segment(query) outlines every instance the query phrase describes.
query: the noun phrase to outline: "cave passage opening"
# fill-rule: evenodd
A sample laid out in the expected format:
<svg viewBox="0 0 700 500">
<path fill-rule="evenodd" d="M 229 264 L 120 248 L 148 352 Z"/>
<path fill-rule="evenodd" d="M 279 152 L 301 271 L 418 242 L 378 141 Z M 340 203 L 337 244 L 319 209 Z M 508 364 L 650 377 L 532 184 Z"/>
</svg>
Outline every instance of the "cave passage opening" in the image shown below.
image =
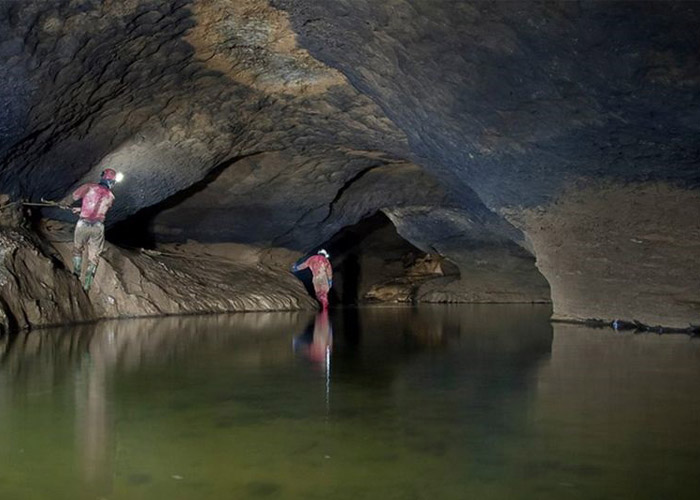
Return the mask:
<svg viewBox="0 0 700 500">
<path fill-rule="evenodd" d="M 414 302 L 417 288 L 428 280 L 448 276 L 459 277 L 460 272 L 457 266 L 443 257 L 423 251 L 400 235 L 392 222 L 381 210 L 353 224 L 342 228 L 316 248 L 324 248 L 330 253 L 334 274 L 334 282 L 330 294 L 331 303 L 351 306 L 372 302 L 409 303 Z M 142 210 L 124 220 L 118 222 L 107 230 L 107 238 L 111 243 L 124 248 L 155 249 L 159 241 L 153 230 L 153 219 L 162 207 L 157 205 Z M 314 296 L 310 271 L 302 271 L 295 274 L 303 283 L 310 295 Z"/>
<path fill-rule="evenodd" d="M 331 301 L 345 305 L 355 305 L 368 302 L 412 302 L 414 292 L 418 285 L 428 279 L 446 275 L 459 275 L 458 268 L 444 259 L 429 255 L 399 235 L 393 223 L 383 212 L 380 211 L 361 220 L 356 224 L 344 227 L 318 248 L 325 248 L 330 254 L 334 269 L 334 285 L 331 291 Z M 435 265 L 435 259 L 439 259 L 439 265 Z"/>
<path fill-rule="evenodd" d="M 159 204 L 151 207 L 147 207 L 124 219 L 106 228 L 106 239 L 111 243 L 120 247 L 127 248 L 132 248 L 155 249 L 156 245 L 156 238 L 152 228 L 153 218 L 163 209 Z"/>
</svg>

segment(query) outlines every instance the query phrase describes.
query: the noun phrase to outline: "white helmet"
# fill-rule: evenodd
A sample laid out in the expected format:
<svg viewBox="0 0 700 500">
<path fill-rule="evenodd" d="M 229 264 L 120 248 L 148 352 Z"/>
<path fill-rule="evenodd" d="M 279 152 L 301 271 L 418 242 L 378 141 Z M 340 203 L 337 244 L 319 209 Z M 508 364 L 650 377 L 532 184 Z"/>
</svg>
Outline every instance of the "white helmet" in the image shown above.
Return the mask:
<svg viewBox="0 0 700 500">
<path fill-rule="evenodd" d="M 330 258 L 330 256 L 326 250 L 324 249 L 320 249 L 317 253 L 317 254 L 322 255 L 326 258 Z"/>
</svg>

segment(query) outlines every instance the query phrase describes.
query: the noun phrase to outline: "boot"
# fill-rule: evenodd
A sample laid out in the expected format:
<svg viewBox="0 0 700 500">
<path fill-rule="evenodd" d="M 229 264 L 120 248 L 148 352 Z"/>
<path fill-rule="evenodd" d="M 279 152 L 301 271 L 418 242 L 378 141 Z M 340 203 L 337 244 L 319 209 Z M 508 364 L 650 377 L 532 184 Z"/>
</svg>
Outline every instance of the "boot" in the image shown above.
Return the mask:
<svg viewBox="0 0 700 500">
<path fill-rule="evenodd" d="M 96 265 L 89 264 L 86 270 L 84 282 L 83 287 L 86 292 L 90 289 L 93 282 L 96 271 Z"/>
<path fill-rule="evenodd" d="M 76 277 L 80 278 L 81 274 L 82 264 L 82 257 L 78 256 L 73 256 L 73 273 Z"/>
</svg>

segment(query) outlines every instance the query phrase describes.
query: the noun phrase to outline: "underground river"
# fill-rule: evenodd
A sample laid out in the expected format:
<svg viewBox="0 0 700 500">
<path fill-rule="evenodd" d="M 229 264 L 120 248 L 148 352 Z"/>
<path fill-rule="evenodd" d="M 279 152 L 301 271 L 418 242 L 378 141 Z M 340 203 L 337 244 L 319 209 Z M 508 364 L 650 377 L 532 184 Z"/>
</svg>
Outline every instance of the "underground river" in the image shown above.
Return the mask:
<svg viewBox="0 0 700 500">
<path fill-rule="evenodd" d="M 18 500 L 51 499 L 315 499 L 426 499 L 695 498 L 700 488 L 700 340 L 686 335 L 638 334 L 549 322 L 549 306 L 516 305 L 442 306 L 332 309 L 329 318 L 311 313 L 257 313 L 115 321 L 28 333 L 0 339 L 0 498 Z"/>
</svg>

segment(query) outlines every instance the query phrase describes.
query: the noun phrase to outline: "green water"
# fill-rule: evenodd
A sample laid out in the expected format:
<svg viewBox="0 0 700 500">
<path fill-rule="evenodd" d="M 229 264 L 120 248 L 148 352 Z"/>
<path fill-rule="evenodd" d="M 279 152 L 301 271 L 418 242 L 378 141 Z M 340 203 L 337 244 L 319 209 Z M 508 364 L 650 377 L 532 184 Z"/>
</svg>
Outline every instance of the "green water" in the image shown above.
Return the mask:
<svg viewBox="0 0 700 500">
<path fill-rule="evenodd" d="M 310 313 L 269 313 L 110 322 L 68 329 L 39 331 L 0 341 L 0 500 L 54 499 L 383 499 L 696 499 L 700 491 L 700 340 L 681 335 L 627 334 L 548 322 L 549 308 L 538 306 L 439 306 L 417 308 L 372 308 L 331 312 L 330 324 Z"/>
</svg>

